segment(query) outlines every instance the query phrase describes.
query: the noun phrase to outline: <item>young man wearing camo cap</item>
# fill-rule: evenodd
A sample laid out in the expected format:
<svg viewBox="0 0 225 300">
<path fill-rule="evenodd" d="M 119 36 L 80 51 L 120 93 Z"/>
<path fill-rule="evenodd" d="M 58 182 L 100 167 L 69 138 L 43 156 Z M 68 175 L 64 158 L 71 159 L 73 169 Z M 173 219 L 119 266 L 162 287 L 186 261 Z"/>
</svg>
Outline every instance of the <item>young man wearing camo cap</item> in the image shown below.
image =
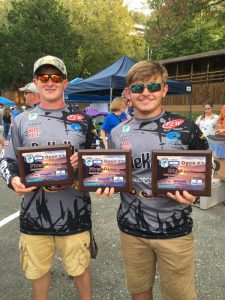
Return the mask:
<svg viewBox="0 0 225 300">
<path fill-rule="evenodd" d="M 34 65 L 34 83 L 40 93 L 40 103 L 17 117 L 14 122 L 9 143 L 5 147 L 3 156 L 1 160 L 1 172 L 9 187 L 13 189 L 17 194 L 23 195 L 20 214 L 20 229 L 21 233 L 20 246 L 21 264 L 24 270 L 26 277 L 32 280 L 34 299 L 39 300 L 47 299 L 51 280 L 51 267 L 56 247 L 60 251 L 67 274 L 74 277 L 81 300 L 88 300 L 92 299 L 91 284 L 90 255 L 90 230 L 92 226 L 91 221 L 91 201 L 88 193 L 81 192 L 74 186 L 31 187 L 27 188 L 22 184 L 18 170 L 17 147 L 29 147 L 65 144 L 70 144 L 73 153 L 75 149 L 90 148 L 93 138 L 91 118 L 82 112 L 67 105 L 64 100 L 64 91 L 68 84 L 66 67 L 63 61 L 56 57 L 50 56 L 45 56 L 36 61 Z M 73 167 L 77 167 L 77 155 L 73 154 L 70 160 Z"/>
</svg>

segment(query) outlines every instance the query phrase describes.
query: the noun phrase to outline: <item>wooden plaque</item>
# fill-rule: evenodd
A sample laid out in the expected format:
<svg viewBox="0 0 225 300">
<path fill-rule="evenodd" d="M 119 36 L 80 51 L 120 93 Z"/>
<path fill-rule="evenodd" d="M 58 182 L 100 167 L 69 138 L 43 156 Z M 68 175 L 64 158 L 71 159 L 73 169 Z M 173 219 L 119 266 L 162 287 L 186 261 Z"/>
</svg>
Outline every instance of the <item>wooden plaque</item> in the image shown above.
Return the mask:
<svg viewBox="0 0 225 300">
<path fill-rule="evenodd" d="M 17 148 L 18 152 L 19 170 L 22 183 L 27 187 L 34 186 L 68 185 L 74 182 L 73 168 L 70 162 L 70 158 L 72 154 L 71 149 L 69 143 L 64 145 L 60 145 L 39 147 L 21 147 Z"/>
<path fill-rule="evenodd" d="M 111 150 L 78 150 L 78 165 L 79 187 L 82 191 L 95 191 L 99 188 L 114 187 L 116 191 L 131 191 L 131 150 Z"/>
<path fill-rule="evenodd" d="M 211 185 L 212 163 L 212 152 L 208 150 L 184 150 L 176 151 L 156 150 L 152 150 L 152 190 L 153 194 L 165 194 L 168 192 L 182 191 L 185 190 L 189 192 L 190 194 L 198 196 L 211 196 Z"/>
</svg>

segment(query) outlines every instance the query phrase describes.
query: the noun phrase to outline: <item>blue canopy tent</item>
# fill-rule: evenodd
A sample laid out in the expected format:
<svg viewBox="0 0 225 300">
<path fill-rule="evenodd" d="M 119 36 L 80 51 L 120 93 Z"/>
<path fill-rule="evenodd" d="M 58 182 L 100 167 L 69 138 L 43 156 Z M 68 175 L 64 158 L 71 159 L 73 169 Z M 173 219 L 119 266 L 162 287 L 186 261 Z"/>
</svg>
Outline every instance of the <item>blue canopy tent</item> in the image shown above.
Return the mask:
<svg viewBox="0 0 225 300">
<path fill-rule="evenodd" d="M 71 102 L 111 102 L 114 96 L 119 96 L 125 87 L 125 78 L 128 71 L 135 63 L 135 61 L 126 56 L 122 56 L 121 58 L 105 69 L 94 75 L 86 79 L 73 82 L 72 80 L 65 91 L 65 97 L 66 101 Z M 188 82 L 184 82 L 168 79 L 168 85 L 169 87 L 168 94 L 185 94 L 192 95 L 192 84 Z M 190 105 L 191 108 L 191 102 Z"/>
<path fill-rule="evenodd" d="M 0 103 L 1 103 L 7 106 L 13 106 L 16 104 L 14 102 L 10 100 L 0 96 Z"/>
<path fill-rule="evenodd" d="M 87 91 L 83 93 L 80 94 L 79 91 L 77 94 L 76 89 L 74 85 L 74 89 L 72 94 L 68 94 L 68 88 L 65 92 L 65 97 L 66 101 L 71 102 L 79 102 L 83 103 L 88 102 L 86 103 L 105 102 L 110 102 L 110 96 L 109 94 L 105 94 L 104 92 L 109 90 L 93 91 Z M 167 84 L 168 82 L 169 89 L 167 94 L 169 95 L 180 94 L 186 94 L 191 95 L 192 93 L 192 84 L 188 82 L 183 82 L 170 79 L 168 79 Z M 123 89 L 119 90 L 116 90 L 116 92 L 115 96 L 120 95 L 123 90 L 125 86 L 124 84 Z"/>
<path fill-rule="evenodd" d="M 101 96 L 109 96 L 104 100 L 108 101 L 106 102 L 111 101 L 113 96 L 120 95 L 125 86 L 125 77 L 130 67 L 136 62 L 126 56 L 122 56 L 121 58 L 105 69 L 94 75 L 88 78 L 78 82 L 68 84 L 68 88 L 65 91 L 65 95 L 69 95 L 65 99 L 72 100 L 70 96 L 72 94 L 79 94 L 79 99 L 82 99 L 82 94 L 89 95 L 91 100 L 92 95 Z M 99 98 L 95 97 L 94 101 L 105 102 Z"/>
</svg>

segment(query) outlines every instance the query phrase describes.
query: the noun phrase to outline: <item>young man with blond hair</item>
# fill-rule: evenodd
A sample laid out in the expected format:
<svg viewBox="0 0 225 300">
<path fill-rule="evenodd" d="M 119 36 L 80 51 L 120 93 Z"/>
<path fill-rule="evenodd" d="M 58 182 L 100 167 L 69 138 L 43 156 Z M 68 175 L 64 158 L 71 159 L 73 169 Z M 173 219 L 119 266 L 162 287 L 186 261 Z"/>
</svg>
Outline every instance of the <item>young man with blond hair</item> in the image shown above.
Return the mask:
<svg viewBox="0 0 225 300">
<path fill-rule="evenodd" d="M 162 102 L 168 90 L 167 80 L 168 76 L 166 69 L 159 62 L 141 61 L 131 67 L 127 74 L 125 94 L 127 99 L 131 102 L 134 109 L 134 117 L 120 124 L 113 129 L 109 137 L 109 148 L 118 149 L 131 149 L 132 155 L 132 192 L 120 192 L 121 203 L 117 214 L 117 218 L 121 240 L 121 247 L 127 278 L 127 286 L 133 300 L 152 300 L 154 295 L 152 291 L 155 279 L 157 264 L 159 272 L 162 296 L 166 300 L 197 300 L 194 279 L 194 242 L 192 230 L 191 206 L 197 198 L 186 191 L 169 192 L 165 195 L 153 195 L 151 187 L 152 171 L 151 166 L 152 150 L 204 150 L 208 148 L 208 142 L 194 122 L 176 114 L 168 112 L 163 109 Z M 103 193 L 101 189 L 97 190 L 97 195 L 113 196 L 113 189 L 106 188 Z"/>
</svg>

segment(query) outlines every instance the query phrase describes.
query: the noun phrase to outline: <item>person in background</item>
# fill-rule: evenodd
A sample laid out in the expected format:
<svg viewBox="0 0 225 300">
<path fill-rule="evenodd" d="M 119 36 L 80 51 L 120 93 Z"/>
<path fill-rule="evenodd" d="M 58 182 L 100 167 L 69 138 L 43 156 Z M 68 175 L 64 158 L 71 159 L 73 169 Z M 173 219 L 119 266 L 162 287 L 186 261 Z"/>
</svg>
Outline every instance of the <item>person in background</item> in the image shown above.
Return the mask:
<svg viewBox="0 0 225 300">
<path fill-rule="evenodd" d="M 178 300 L 197 300 L 195 287 L 194 264 L 194 240 L 192 232 L 193 221 L 191 217 L 192 205 L 198 198 L 185 190 L 172 193 L 153 195 L 151 187 L 152 177 L 152 150 L 165 150 L 165 158 L 167 151 L 188 150 L 208 150 L 208 141 L 194 121 L 177 114 L 165 111 L 162 105 L 163 100 L 168 90 L 167 80 L 168 76 L 167 71 L 164 66 L 157 62 L 149 61 L 140 61 L 130 68 L 126 77 L 126 98 L 130 100 L 134 108 L 134 117 L 127 120 L 115 127 L 110 134 L 108 141 L 109 149 L 130 149 L 132 154 L 132 192 L 120 192 L 121 203 L 117 215 L 117 219 L 120 232 L 122 254 L 127 278 L 127 286 L 133 300 L 153 300 L 153 287 L 155 279 L 157 264 L 160 277 L 160 282 L 163 299 Z M 96 194 L 112 197 L 113 193 L 113 188 L 97 189 Z"/>
<path fill-rule="evenodd" d="M 40 102 L 40 97 L 39 92 L 37 88 L 33 82 L 31 82 L 27 84 L 23 87 L 18 89 L 20 90 L 19 91 L 23 92 L 26 100 L 26 104 L 27 108 L 31 108 L 32 107 L 38 103 Z"/>
<path fill-rule="evenodd" d="M 4 137 L 4 140 L 7 140 L 8 135 L 11 124 L 11 118 L 12 116 L 11 111 L 9 106 L 4 106 L 3 111 L 2 119 L 3 119 Z"/>
<path fill-rule="evenodd" d="M 127 107 L 126 112 L 128 116 L 132 117 L 134 116 L 134 112 L 132 104 L 130 100 L 128 98 L 127 100 Z M 126 98 L 125 91 L 124 89 L 121 94 L 121 97 Z"/>
<path fill-rule="evenodd" d="M 11 109 L 12 116 L 15 120 L 15 116 L 16 117 L 22 112 L 15 106 Z"/>
<path fill-rule="evenodd" d="M 197 118 L 195 123 L 199 126 L 200 130 L 204 133 L 206 137 L 209 135 L 215 135 L 217 123 L 219 117 L 218 115 L 214 113 L 213 104 L 213 103 L 209 101 L 205 101 L 203 105 L 203 114 L 199 116 Z"/>
<path fill-rule="evenodd" d="M 111 113 L 108 114 L 105 118 L 103 123 L 101 127 L 100 135 L 105 148 L 106 149 L 108 149 L 108 144 L 107 139 L 110 134 L 112 129 L 119 124 L 124 121 L 127 120 L 128 116 L 125 112 L 127 108 L 127 99 L 123 97 L 117 97 L 115 98 L 114 98 L 110 105 L 110 109 Z"/>
<path fill-rule="evenodd" d="M 128 109 L 127 107 L 127 112 L 130 117 L 133 117 L 134 115 L 134 110 L 132 104 L 130 100 L 127 101 Z"/>
<path fill-rule="evenodd" d="M 221 110 L 220 113 L 217 124 L 217 128 L 215 133 L 216 135 L 220 135 L 224 136 L 225 134 L 225 105 L 224 105 Z"/>
<path fill-rule="evenodd" d="M 11 137 L 8 144 L 4 148 L 0 166 L 1 173 L 8 186 L 19 195 L 23 195 L 20 213 L 20 227 L 21 235 L 19 244 L 21 264 L 27 278 L 32 280 L 33 295 L 35 300 L 48 299 L 48 293 L 51 283 L 51 268 L 56 249 L 59 249 L 66 270 L 69 275 L 74 277 L 81 300 L 92 300 L 90 257 L 90 231 L 92 226 L 91 217 L 91 202 L 89 194 L 78 190 L 76 184 L 44 187 L 27 187 L 22 183 L 18 169 L 17 147 L 21 147 L 52 146 L 62 144 L 69 144 L 73 153 L 69 162 L 73 167 L 77 167 L 77 154 L 74 149 L 89 149 L 93 141 L 92 122 L 90 117 L 68 106 L 64 100 L 64 91 L 68 84 L 66 67 L 63 61 L 56 57 L 48 55 L 37 60 L 34 65 L 34 82 L 40 94 L 40 103 L 16 117 L 11 128 Z"/>
</svg>

